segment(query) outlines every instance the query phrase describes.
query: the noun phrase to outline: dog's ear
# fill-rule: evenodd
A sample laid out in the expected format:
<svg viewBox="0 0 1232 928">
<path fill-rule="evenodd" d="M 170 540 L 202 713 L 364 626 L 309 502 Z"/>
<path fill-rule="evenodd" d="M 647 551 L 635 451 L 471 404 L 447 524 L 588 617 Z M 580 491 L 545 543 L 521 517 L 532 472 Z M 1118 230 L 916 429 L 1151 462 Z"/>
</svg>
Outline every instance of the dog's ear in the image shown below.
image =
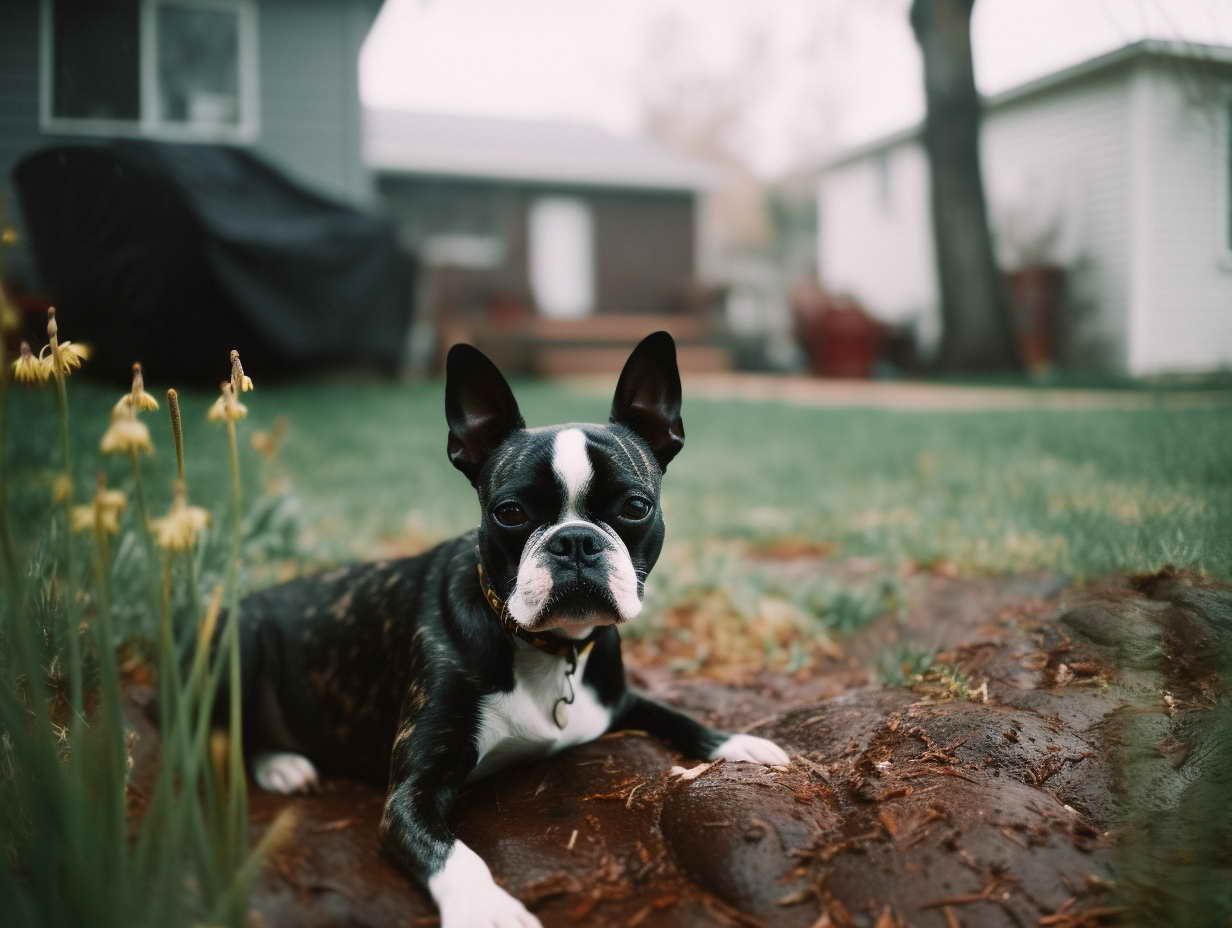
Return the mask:
<svg viewBox="0 0 1232 928">
<path fill-rule="evenodd" d="M 675 344 L 670 334 L 661 330 L 644 338 L 636 347 L 625 364 L 617 384 L 611 412 L 611 422 L 628 427 L 645 440 L 663 469 L 682 448 L 685 436 L 681 414 L 681 387 L 676 358 Z"/>
<path fill-rule="evenodd" d="M 526 426 L 508 383 L 490 359 L 476 348 L 468 344 L 454 344 L 447 357 L 445 405 L 449 432 L 447 449 L 450 461 L 475 484 L 483 465 L 494 450 L 515 431 Z"/>
</svg>

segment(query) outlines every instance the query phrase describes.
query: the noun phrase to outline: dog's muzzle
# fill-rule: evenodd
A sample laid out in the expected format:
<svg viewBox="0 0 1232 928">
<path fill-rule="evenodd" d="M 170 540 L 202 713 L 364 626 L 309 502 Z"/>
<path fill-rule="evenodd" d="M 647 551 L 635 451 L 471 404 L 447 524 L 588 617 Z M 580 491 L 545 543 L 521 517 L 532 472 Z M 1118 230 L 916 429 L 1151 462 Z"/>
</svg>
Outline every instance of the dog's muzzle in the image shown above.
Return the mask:
<svg viewBox="0 0 1232 928">
<path fill-rule="evenodd" d="M 523 554 L 514 590 L 509 599 L 510 613 L 517 622 L 527 628 L 534 628 L 557 617 L 577 618 L 609 614 L 618 622 L 637 616 L 641 608 L 639 585 L 627 549 L 616 533 L 598 524 L 581 520 L 570 520 L 556 525 L 529 541 Z"/>
</svg>

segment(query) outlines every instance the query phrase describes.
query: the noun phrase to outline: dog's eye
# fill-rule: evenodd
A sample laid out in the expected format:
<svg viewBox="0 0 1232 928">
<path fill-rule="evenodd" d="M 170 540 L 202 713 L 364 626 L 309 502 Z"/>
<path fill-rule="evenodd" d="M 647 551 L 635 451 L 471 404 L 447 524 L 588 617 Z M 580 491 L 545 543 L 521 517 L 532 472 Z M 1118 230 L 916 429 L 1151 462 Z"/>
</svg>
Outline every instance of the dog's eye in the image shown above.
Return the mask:
<svg viewBox="0 0 1232 928">
<path fill-rule="evenodd" d="M 519 504 L 512 502 L 506 502 L 496 507 L 493 513 L 494 517 L 499 524 L 506 527 L 518 527 L 523 525 L 529 520 L 525 511 Z"/>
<path fill-rule="evenodd" d="M 634 521 L 639 521 L 647 517 L 653 509 L 652 504 L 644 498 L 639 496 L 632 496 L 627 499 L 622 506 L 620 514 L 623 518 Z"/>
</svg>

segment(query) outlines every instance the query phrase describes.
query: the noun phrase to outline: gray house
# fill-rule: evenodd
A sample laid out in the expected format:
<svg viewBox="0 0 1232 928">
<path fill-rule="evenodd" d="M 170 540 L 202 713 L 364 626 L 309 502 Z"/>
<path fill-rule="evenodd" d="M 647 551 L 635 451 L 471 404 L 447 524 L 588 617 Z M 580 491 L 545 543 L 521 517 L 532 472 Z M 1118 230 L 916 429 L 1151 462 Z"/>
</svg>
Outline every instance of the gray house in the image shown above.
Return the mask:
<svg viewBox="0 0 1232 928">
<path fill-rule="evenodd" d="M 426 367 L 442 342 L 469 337 L 525 370 L 593 369 L 620 363 L 629 343 L 654 328 L 670 328 L 682 343 L 682 362 L 693 369 L 723 367 L 727 361 L 704 314 L 710 304 L 696 284 L 705 169 L 642 140 L 620 138 L 585 126 L 377 111 L 364 116 L 359 102 L 358 57 L 382 0 L 4 0 L 0 35 L 0 224 L 18 224 L 18 245 L 0 250 L 0 274 L 12 292 L 72 305 L 43 256 L 58 250 L 60 266 L 104 269 L 106 252 L 78 260 L 60 232 L 43 224 L 61 211 L 43 206 L 24 229 L 12 183 L 13 167 L 37 150 L 131 139 L 235 146 L 268 162 L 306 189 L 344 203 L 375 206 L 395 221 L 402 253 L 419 259 L 424 270 L 416 300 L 416 337 Z M 179 273 L 151 282 L 166 265 L 147 251 L 135 264 L 147 312 L 192 323 L 191 287 Z M 78 305 L 110 320 L 130 302 L 119 284 L 105 295 L 87 279 L 74 289 Z M 264 205 L 234 191 L 220 167 L 203 199 L 212 214 L 222 207 L 263 215 Z M 352 344 L 362 340 L 340 310 L 303 323 L 304 332 Z M 114 209 L 147 232 L 160 223 L 136 208 L 155 197 L 129 194 Z M 291 302 L 285 278 L 267 297 L 248 293 L 258 343 L 274 292 Z M 192 181 L 208 149 L 177 153 L 164 147 L 161 156 Z M 403 292 L 400 313 L 390 306 L 388 330 L 410 318 L 411 297 Z M 186 305 L 171 307 L 153 285 L 184 289 Z M 41 185 L 79 205 L 82 199 L 56 182 Z M 41 281 L 31 255 L 33 241 L 40 241 Z M 232 248 L 252 244 L 246 232 L 229 240 Z M 355 265 L 369 254 L 353 244 Z M 110 277 L 127 287 L 127 269 Z M 150 327 L 130 318 L 136 331 Z"/>
<path fill-rule="evenodd" d="M 516 119 L 374 109 L 365 114 L 366 160 L 375 174 L 378 197 L 397 224 L 403 248 L 419 256 L 425 272 L 418 337 L 431 339 L 423 354 L 456 340 L 475 341 L 509 368 L 544 373 L 584 372 L 619 367 L 630 343 L 655 328 L 667 328 L 678 338 L 682 366 L 695 371 L 727 366 L 708 316 L 714 300 L 696 283 L 700 262 L 703 195 L 714 181 L 708 168 L 642 139 L 618 136 L 594 127 L 561 121 Z"/>
<path fill-rule="evenodd" d="M 371 175 L 363 163 L 358 71 L 359 50 L 380 8 L 381 0 L 5 0 L 0 18 L 0 169 L 3 223 L 20 223 L 10 179 L 13 166 L 29 152 L 49 146 L 126 138 L 229 143 L 247 147 L 310 188 L 348 202 L 371 199 Z M 29 285 L 34 273 L 19 230 L 18 246 L 4 250 L 1 274 Z"/>
</svg>

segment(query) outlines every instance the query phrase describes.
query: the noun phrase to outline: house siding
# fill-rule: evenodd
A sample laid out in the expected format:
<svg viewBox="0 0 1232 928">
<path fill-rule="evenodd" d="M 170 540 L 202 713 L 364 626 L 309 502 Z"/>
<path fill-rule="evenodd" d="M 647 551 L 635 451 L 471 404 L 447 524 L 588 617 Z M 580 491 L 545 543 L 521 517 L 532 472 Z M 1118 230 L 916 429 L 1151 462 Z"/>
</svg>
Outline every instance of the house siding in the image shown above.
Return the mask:
<svg viewBox="0 0 1232 928">
<path fill-rule="evenodd" d="M 939 333 L 935 267 L 929 217 L 927 164 L 921 147 L 916 142 L 905 142 L 827 172 L 821 179 L 818 231 L 818 266 L 822 284 L 829 292 L 853 294 L 874 316 L 894 324 L 913 323 L 925 354 L 935 349 Z"/>
<path fill-rule="evenodd" d="M 1026 246 L 1011 240 L 1009 216 L 1034 206 L 1037 228 L 1054 221 L 1058 232 L 1052 245 L 1044 249 L 1046 258 L 1070 269 L 1063 316 L 1058 321 L 1062 364 L 1123 370 L 1127 361 L 1127 332 L 1130 308 L 1132 168 L 1129 140 L 1131 131 L 1129 65 L 1119 66 L 1005 105 L 987 119 L 982 154 L 994 229 L 1002 255 L 1020 257 Z"/>
<path fill-rule="evenodd" d="M 378 176 L 377 187 L 380 199 L 398 224 L 400 241 L 407 251 L 421 252 L 429 240 L 438 235 L 463 234 L 500 239 L 504 252 L 497 267 L 454 269 L 438 272 L 451 312 L 481 312 L 500 299 L 530 306 L 533 300 L 529 271 L 528 217 L 532 203 L 542 196 L 576 197 L 588 204 L 594 226 L 595 313 L 670 313 L 679 303 L 684 285 L 695 277 L 696 207 L 693 193 L 583 187 L 389 173 Z"/>
<path fill-rule="evenodd" d="M 359 99 L 358 54 L 377 11 L 377 4 L 315 0 L 261 0 L 258 11 L 261 129 L 256 148 L 297 179 L 326 193 L 351 202 L 369 202 L 373 194 L 373 183 L 362 157 L 362 109 Z"/>
<path fill-rule="evenodd" d="M 373 183 L 362 161 L 361 108 L 358 93 L 358 52 L 380 5 L 374 0 L 259 0 L 256 5 L 258 48 L 259 135 L 251 147 L 299 181 L 327 195 L 353 202 L 370 201 Z M 44 133 L 40 128 L 39 107 L 41 3 L 37 0 L 7 0 L 0 37 L 0 171 L 7 215 L 21 227 L 17 198 L 11 184 L 11 172 L 20 159 L 37 149 L 58 144 L 92 144 L 106 140 L 100 136 Z M 3 274 L 31 283 L 36 279 L 27 249 L 19 245 L 4 256 Z"/>
<path fill-rule="evenodd" d="M 695 207 L 693 194 L 631 191 L 601 191 L 589 197 L 595 218 L 595 251 L 597 312 L 664 313 L 676 309 L 683 297 L 683 288 L 695 278 Z"/>
<path fill-rule="evenodd" d="M 981 136 L 984 181 L 998 249 L 1006 260 L 1023 251 L 1025 241 L 1012 241 L 1006 217 L 1031 214 L 1026 225 L 1039 229 L 1062 217 L 1048 257 L 1072 268 L 1062 328 L 1063 363 L 1118 368 L 1125 365 L 1127 349 L 1130 161 L 1126 143 L 1129 121 L 1128 67 L 1121 65 L 1006 104 L 986 115 Z M 925 354 L 936 347 L 940 330 L 929 214 L 927 162 L 919 142 L 911 138 L 825 171 L 819 186 L 819 271 L 827 289 L 851 292 L 876 316 L 895 322 L 915 320 Z"/>
<path fill-rule="evenodd" d="M 1146 129 L 1141 139 L 1150 149 L 1143 153 L 1144 182 L 1139 194 L 1144 227 L 1137 256 L 1143 290 L 1130 332 L 1129 369 L 1136 374 L 1205 370 L 1232 365 L 1232 251 L 1229 247 L 1230 221 L 1229 183 L 1232 172 L 1232 124 L 1232 69 L 1210 71 L 1192 62 L 1150 58 L 1139 65 L 1135 103 L 1143 108 L 1139 116 Z"/>
</svg>

